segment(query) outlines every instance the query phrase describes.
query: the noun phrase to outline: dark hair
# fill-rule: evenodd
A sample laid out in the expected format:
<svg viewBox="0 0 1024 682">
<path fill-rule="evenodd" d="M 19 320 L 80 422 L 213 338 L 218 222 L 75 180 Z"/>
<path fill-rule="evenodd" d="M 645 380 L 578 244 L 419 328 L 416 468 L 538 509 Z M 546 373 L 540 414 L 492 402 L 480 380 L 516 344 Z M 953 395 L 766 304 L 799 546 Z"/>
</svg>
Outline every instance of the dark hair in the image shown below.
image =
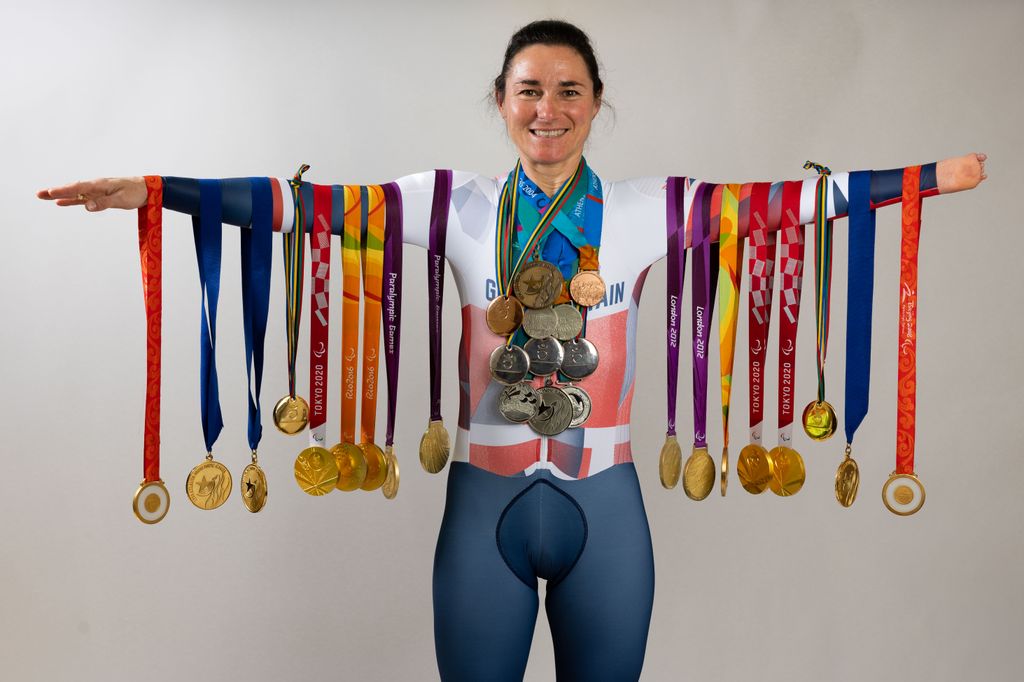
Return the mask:
<svg viewBox="0 0 1024 682">
<path fill-rule="evenodd" d="M 507 46 L 501 71 L 494 81 L 494 93 L 503 101 L 505 94 L 505 81 L 512 61 L 520 51 L 532 45 L 566 46 L 576 51 L 584 61 L 594 85 L 594 98 L 601 98 L 604 86 L 600 76 L 598 62 L 589 38 L 586 33 L 576 26 L 568 22 L 559 20 L 538 20 L 530 23 L 516 31 L 510 39 Z"/>
</svg>

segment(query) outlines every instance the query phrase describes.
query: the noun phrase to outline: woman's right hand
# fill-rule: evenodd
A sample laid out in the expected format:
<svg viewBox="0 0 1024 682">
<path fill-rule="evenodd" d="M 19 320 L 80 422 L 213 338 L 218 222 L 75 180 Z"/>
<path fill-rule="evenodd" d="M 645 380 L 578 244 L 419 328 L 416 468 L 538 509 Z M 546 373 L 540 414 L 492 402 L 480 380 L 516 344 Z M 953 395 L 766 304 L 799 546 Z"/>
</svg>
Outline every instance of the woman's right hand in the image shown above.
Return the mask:
<svg viewBox="0 0 1024 682">
<path fill-rule="evenodd" d="M 82 181 L 58 187 L 44 189 L 37 192 L 37 197 L 46 200 L 55 200 L 58 206 L 75 206 L 84 205 L 87 211 L 94 212 L 110 208 L 135 209 L 144 206 L 147 200 L 147 190 L 144 177 L 122 177 L 120 178 L 102 178 L 89 181 Z"/>
</svg>

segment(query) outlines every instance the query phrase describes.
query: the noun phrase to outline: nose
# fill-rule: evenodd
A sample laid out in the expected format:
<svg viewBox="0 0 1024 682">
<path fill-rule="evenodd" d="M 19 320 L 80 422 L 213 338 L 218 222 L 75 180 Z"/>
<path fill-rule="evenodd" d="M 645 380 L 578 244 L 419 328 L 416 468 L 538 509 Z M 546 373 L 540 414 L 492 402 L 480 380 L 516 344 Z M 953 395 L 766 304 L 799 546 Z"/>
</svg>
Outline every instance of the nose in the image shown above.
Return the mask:
<svg viewBox="0 0 1024 682">
<path fill-rule="evenodd" d="M 541 96 L 537 103 L 536 112 L 538 118 L 546 120 L 554 118 L 557 111 L 557 103 L 554 97 L 551 93 L 546 93 Z"/>
</svg>

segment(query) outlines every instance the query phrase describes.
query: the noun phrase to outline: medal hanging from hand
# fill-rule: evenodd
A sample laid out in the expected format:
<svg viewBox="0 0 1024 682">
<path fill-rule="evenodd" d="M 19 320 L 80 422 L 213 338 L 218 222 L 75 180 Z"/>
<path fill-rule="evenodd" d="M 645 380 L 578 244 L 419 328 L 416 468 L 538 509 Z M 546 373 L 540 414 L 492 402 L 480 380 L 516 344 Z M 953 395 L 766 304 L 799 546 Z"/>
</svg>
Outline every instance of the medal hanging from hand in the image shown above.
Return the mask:
<svg viewBox="0 0 1024 682">
<path fill-rule="evenodd" d="M 419 445 L 419 456 L 422 467 L 429 473 L 439 473 L 448 461 L 450 450 L 450 437 L 444 426 L 441 413 L 442 322 L 446 235 L 452 188 L 453 171 L 437 169 L 435 173 L 435 179 L 429 231 L 427 275 L 428 279 L 428 341 L 430 388 L 430 419 Z"/>
<path fill-rule="evenodd" d="M 904 168 L 903 179 L 899 323 L 896 468 L 885 483 L 882 492 L 883 502 L 890 511 L 901 516 L 913 515 L 924 505 L 926 490 L 914 471 L 916 412 L 916 363 L 918 291 L 918 253 L 921 221 L 920 166 Z"/>
<path fill-rule="evenodd" d="M 309 234 L 311 263 L 310 304 L 310 340 L 309 369 L 310 377 L 309 446 L 300 452 L 294 463 L 294 478 L 302 491 L 313 496 L 323 496 L 334 490 L 338 479 L 338 469 L 334 456 L 325 447 L 326 437 L 328 374 L 330 260 L 332 197 L 331 186 L 312 185 L 313 203 L 313 221 Z M 306 200 L 300 193 L 300 200 L 303 205 Z"/>
<path fill-rule="evenodd" d="M 671 176 L 667 181 L 666 226 L 667 262 L 666 317 L 667 336 L 666 340 L 667 348 L 666 368 L 667 376 L 667 424 L 666 439 L 659 456 L 659 477 L 664 488 L 672 490 L 678 483 L 682 470 L 681 449 L 676 436 L 676 408 L 682 320 L 682 295 L 685 276 L 685 226 L 686 220 L 685 197 L 690 185 L 689 178 Z"/>
<path fill-rule="evenodd" d="M 385 453 L 387 460 L 387 474 L 381 490 L 387 499 L 394 499 L 399 490 L 400 478 L 399 464 L 393 448 L 397 408 L 401 325 L 403 220 L 401 191 L 396 182 L 382 185 L 385 201 L 385 230 L 383 267 L 384 347 L 388 390 Z"/>
<path fill-rule="evenodd" d="M 862 171 L 849 174 L 849 229 L 847 333 L 846 346 L 845 416 L 846 449 L 844 459 L 839 466 L 835 478 L 835 493 L 837 501 L 844 507 L 849 507 L 855 501 L 859 486 L 859 468 L 851 453 L 854 434 L 868 412 L 869 397 L 874 273 L 875 213 L 871 208 L 870 191 L 871 171 Z"/>
<path fill-rule="evenodd" d="M 760 494 L 766 490 L 772 477 L 772 461 L 762 443 L 762 433 L 764 406 L 764 380 L 773 295 L 777 233 L 768 231 L 770 196 L 782 191 L 782 184 L 755 183 L 750 191 L 748 228 L 750 255 L 748 262 L 748 274 L 750 281 L 748 304 L 749 347 L 748 352 L 750 443 L 741 450 L 737 463 L 737 474 L 743 489 L 753 494 Z M 776 205 L 780 205 L 782 200 L 776 199 Z"/>
<path fill-rule="evenodd" d="M 802 181 L 788 181 L 782 184 L 782 215 L 780 219 L 781 238 L 779 268 L 781 282 L 779 324 L 778 445 L 769 452 L 772 470 L 772 478 L 768 486 L 776 495 L 787 496 L 796 494 L 803 486 L 806 475 L 802 457 L 792 446 L 792 426 L 794 418 L 794 401 L 797 334 L 804 256 L 804 228 L 799 219 Z"/>
<path fill-rule="evenodd" d="M 286 319 L 288 382 L 289 394 L 278 401 L 274 410 L 274 422 L 279 431 L 288 435 L 296 435 L 305 429 L 308 423 L 309 407 L 305 400 L 296 394 L 296 364 L 301 317 L 304 273 L 305 206 L 301 196 L 302 174 L 309 169 L 309 165 L 302 164 L 289 184 L 292 193 L 294 214 L 291 231 L 283 233 L 282 242 L 286 283 Z"/>
<path fill-rule="evenodd" d="M 246 356 L 248 411 L 247 438 L 251 453 L 251 462 L 243 471 L 240 482 L 243 505 L 251 512 L 261 512 L 267 500 L 267 478 L 258 461 L 258 448 L 262 435 L 262 415 L 260 402 L 264 359 L 264 346 L 269 308 L 274 205 L 271 182 L 266 178 L 251 178 L 250 183 L 253 206 L 251 229 L 241 229 L 241 281 L 244 335 Z"/>
<path fill-rule="evenodd" d="M 805 432 L 812 440 L 823 441 L 832 437 L 837 429 L 837 421 L 834 409 L 825 398 L 825 364 L 827 352 L 830 315 L 830 296 L 832 261 L 832 244 L 833 228 L 832 221 L 828 219 L 828 189 L 830 168 L 808 161 L 804 165 L 805 169 L 814 168 L 819 174 L 815 191 L 815 256 L 816 326 L 817 398 L 806 406 L 802 415 L 802 421 Z"/>
<path fill-rule="evenodd" d="M 193 217 L 193 228 L 201 290 L 200 376 L 201 418 L 207 459 L 193 468 L 187 479 L 186 492 L 191 502 L 200 509 L 210 510 L 220 507 L 230 496 L 232 481 L 230 473 L 224 465 L 214 460 L 213 447 L 223 427 L 216 366 L 216 326 L 220 284 L 222 239 L 222 195 L 219 180 L 200 180 L 200 215 Z"/>
<path fill-rule="evenodd" d="M 162 217 L 163 185 L 161 176 L 146 176 L 147 203 L 138 209 L 138 237 L 147 328 L 146 386 L 143 459 L 144 477 L 133 498 L 133 511 L 139 520 L 147 524 L 156 524 L 165 517 L 169 508 L 169 494 L 160 476 L 161 356 L 162 304 Z"/>
<path fill-rule="evenodd" d="M 719 237 L 719 259 L 720 277 L 718 283 L 718 293 L 720 312 L 719 335 L 721 392 L 722 396 L 723 446 L 721 465 L 720 491 L 722 496 L 726 495 L 729 466 L 729 418 L 732 376 L 738 317 L 743 245 L 743 240 L 740 236 L 739 211 L 740 184 L 723 185 Z M 749 200 L 746 205 L 749 210 Z"/>
</svg>

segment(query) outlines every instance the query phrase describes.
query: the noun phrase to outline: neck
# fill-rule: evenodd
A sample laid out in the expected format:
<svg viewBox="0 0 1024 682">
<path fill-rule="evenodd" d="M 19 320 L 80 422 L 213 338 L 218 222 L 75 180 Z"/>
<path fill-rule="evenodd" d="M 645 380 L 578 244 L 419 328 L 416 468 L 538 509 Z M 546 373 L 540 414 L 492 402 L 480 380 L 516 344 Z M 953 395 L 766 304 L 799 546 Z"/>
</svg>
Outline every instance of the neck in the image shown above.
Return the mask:
<svg viewBox="0 0 1024 682">
<path fill-rule="evenodd" d="M 557 164 L 534 164 L 525 158 L 521 159 L 523 171 L 548 197 L 553 197 L 564 183 L 572 176 L 579 164 L 581 157 L 577 157 Z"/>
</svg>

